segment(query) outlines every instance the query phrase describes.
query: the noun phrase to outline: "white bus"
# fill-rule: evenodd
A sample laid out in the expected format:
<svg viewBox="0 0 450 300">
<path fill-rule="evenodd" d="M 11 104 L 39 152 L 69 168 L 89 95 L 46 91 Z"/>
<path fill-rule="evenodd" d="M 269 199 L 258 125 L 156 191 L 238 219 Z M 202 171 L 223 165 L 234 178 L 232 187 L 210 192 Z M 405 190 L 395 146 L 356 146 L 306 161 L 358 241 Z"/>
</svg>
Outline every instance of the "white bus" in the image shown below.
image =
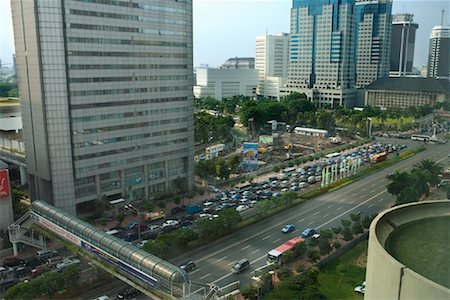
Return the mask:
<svg viewBox="0 0 450 300">
<path fill-rule="evenodd" d="M 288 167 L 290 168 L 286 168 L 282 170 L 281 169 L 280 176 L 288 176 L 296 172 L 297 168 L 295 167 Z"/>
<path fill-rule="evenodd" d="M 424 135 L 415 134 L 411 135 L 411 140 L 423 141 L 425 142 L 426 140 L 426 142 L 430 141 L 430 136 Z"/>
<path fill-rule="evenodd" d="M 339 153 L 330 153 L 325 156 L 324 161 L 325 163 L 332 164 L 339 162 L 341 158 L 341 154 Z"/>
</svg>

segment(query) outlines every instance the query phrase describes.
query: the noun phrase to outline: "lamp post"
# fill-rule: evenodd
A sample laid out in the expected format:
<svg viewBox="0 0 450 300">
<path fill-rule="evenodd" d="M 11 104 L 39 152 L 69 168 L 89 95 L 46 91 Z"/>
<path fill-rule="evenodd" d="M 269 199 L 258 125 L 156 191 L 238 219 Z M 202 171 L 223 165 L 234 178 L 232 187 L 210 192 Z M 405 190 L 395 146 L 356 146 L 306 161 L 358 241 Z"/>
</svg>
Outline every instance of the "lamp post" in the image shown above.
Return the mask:
<svg viewBox="0 0 450 300">
<path fill-rule="evenodd" d="M 141 211 L 137 208 L 132 205 L 133 204 L 127 204 L 129 205 L 125 205 L 125 208 L 129 210 L 133 211 L 138 214 L 139 221 L 138 228 L 138 239 L 141 240 L 141 228 L 142 218 Z"/>
</svg>

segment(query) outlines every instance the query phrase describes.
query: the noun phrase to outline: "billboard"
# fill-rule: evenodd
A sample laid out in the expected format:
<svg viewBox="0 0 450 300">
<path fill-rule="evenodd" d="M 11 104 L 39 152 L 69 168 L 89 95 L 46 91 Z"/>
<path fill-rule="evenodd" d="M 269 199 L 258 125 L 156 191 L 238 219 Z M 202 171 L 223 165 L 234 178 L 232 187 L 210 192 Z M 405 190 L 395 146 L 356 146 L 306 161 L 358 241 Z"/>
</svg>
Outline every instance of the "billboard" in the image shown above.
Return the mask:
<svg viewBox="0 0 450 300">
<path fill-rule="evenodd" d="M 2 170 L 0 170 L 0 198 L 4 198 L 9 197 L 10 193 L 9 188 L 9 181 L 8 170 L 6 169 Z"/>
<path fill-rule="evenodd" d="M 251 167 L 256 167 L 258 162 L 258 143 L 244 143 L 243 148 L 243 162 L 246 166 Z"/>
</svg>

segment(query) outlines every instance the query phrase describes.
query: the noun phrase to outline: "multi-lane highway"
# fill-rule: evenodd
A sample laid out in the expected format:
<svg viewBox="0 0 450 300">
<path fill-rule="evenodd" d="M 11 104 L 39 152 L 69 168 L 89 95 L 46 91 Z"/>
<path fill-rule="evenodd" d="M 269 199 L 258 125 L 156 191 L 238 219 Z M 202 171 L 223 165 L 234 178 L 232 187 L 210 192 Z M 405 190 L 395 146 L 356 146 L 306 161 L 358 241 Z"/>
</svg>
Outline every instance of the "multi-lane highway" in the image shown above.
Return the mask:
<svg viewBox="0 0 450 300">
<path fill-rule="evenodd" d="M 386 190 L 387 179 L 386 175 L 397 170 L 402 171 L 409 169 L 417 162 L 426 158 L 442 162 L 448 159 L 449 145 L 428 145 L 427 150 L 397 164 L 366 177 L 338 190 L 319 197 L 279 214 L 273 216 L 202 248 L 191 251 L 172 261 L 177 265 L 190 258 L 197 263 L 197 269 L 189 274 L 192 280 L 218 284 L 220 287 L 239 279 L 243 285 L 248 284 L 253 270 L 266 264 L 266 256 L 269 251 L 300 233 L 304 228 L 313 227 L 320 229 L 326 229 L 340 224 L 341 219 L 348 218 L 351 213 L 362 212 L 366 214 L 372 214 L 378 212 L 391 205 L 394 199 Z M 251 265 L 250 269 L 239 275 L 234 274 L 229 270 L 238 259 L 246 258 L 250 260 Z M 296 224 L 297 230 L 288 234 L 281 233 L 282 226 L 291 223 Z M 397 139 L 396 143 L 403 143 Z"/>
<path fill-rule="evenodd" d="M 260 222 L 247 227 L 231 235 L 200 248 L 187 252 L 182 256 L 172 260 L 173 264 L 180 264 L 187 260 L 194 260 L 197 266 L 196 270 L 189 274 L 192 280 L 208 283 L 214 283 L 220 286 L 239 280 L 244 286 L 250 283 L 252 271 L 266 264 L 266 256 L 269 251 L 300 233 L 304 228 L 313 227 L 320 229 L 326 229 L 340 224 L 341 219 L 349 219 L 349 214 L 360 212 L 371 214 L 379 212 L 392 204 L 394 199 L 386 190 L 387 179 L 386 175 L 397 170 L 402 171 L 410 169 L 415 163 L 424 159 L 447 163 L 450 150 L 449 145 L 428 145 L 426 150 L 406 160 L 361 179 L 347 186 L 299 205 L 291 209 L 270 217 Z M 113 298 L 124 284 L 110 283 L 79 297 L 79 299 L 92 299 L 106 293 Z M 251 261 L 250 269 L 238 275 L 232 273 L 230 269 L 235 262 L 245 257 Z M 409 148 L 417 146 L 417 142 L 403 140 L 385 139 L 379 139 L 381 143 L 408 144 Z M 281 227 L 292 222 L 297 227 L 296 231 L 286 234 L 281 233 Z"/>
</svg>

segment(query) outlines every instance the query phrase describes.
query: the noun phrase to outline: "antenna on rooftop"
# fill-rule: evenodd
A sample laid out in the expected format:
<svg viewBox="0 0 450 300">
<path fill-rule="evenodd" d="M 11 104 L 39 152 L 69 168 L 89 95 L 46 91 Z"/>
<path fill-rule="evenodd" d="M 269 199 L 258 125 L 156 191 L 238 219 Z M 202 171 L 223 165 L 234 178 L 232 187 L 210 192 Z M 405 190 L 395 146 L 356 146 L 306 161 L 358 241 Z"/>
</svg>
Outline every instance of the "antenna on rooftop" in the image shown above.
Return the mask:
<svg viewBox="0 0 450 300">
<path fill-rule="evenodd" d="M 441 19 L 441 26 L 443 26 L 444 17 L 445 9 L 442 9 L 441 14 L 442 12 Z"/>
</svg>

